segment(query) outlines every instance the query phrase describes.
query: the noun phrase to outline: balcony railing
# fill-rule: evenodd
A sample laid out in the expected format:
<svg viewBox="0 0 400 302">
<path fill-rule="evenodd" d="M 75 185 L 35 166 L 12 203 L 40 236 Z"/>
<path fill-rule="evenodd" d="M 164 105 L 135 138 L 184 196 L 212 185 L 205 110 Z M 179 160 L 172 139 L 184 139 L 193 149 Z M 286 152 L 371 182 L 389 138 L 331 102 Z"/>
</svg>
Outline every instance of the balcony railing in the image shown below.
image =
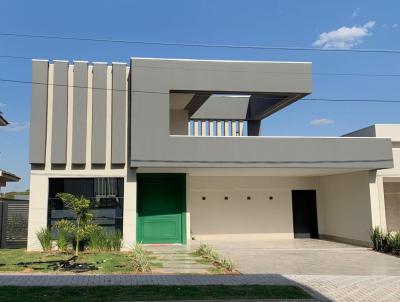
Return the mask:
<svg viewBox="0 0 400 302">
<path fill-rule="evenodd" d="M 242 120 L 199 120 L 190 120 L 188 124 L 188 130 L 189 136 L 234 136 L 232 137 L 241 136 L 247 136 L 244 132 L 245 124 L 246 122 Z"/>
</svg>

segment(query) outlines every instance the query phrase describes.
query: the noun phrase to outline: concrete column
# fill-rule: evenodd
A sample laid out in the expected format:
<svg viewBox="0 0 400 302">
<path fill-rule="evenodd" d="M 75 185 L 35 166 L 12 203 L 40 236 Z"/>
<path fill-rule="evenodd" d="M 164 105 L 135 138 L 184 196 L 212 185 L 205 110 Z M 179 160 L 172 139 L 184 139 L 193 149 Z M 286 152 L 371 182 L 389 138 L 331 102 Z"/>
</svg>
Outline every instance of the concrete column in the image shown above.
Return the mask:
<svg viewBox="0 0 400 302">
<path fill-rule="evenodd" d="M 261 121 L 259 120 L 249 120 L 247 123 L 247 128 L 248 136 L 260 136 L 261 132 Z"/>
<path fill-rule="evenodd" d="M 190 245 L 191 241 L 191 231 L 190 218 L 191 218 L 190 214 L 190 210 L 188 201 L 190 197 L 189 198 L 190 190 L 190 177 L 188 173 L 186 175 L 186 216 L 186 241 L 188 246 Z"/>
<path fill-rule="evenodd" d="M 28 238 L 27 251 L 38 251 L 42 250 L 40 243 L 37 238 L 36 233 L 42 228 L 47 228 L 48 201 L 48 187 L 49 185 L 48 176 L 44 175 L 39 175 L 31 174 L 30 179 L 30 192 L 29 209 L 28 232 Z"/>
<path fill-rule="evenodd" d="M 385 211 L 384 196 L 383 181 L 382 177 L 377 176 L 377 172 L 378 171 L 374 170 L 369 172 L 369 188 L 370 194 L 371 210 L 372 228 L 379 226 L 382 230 L 386 230 L 386 218 Z"/>
<path fill-rule="evenodd" d="M 132 248 L 136 242 L 136 218 L 137 212 L 136 208 L 137 204 L 137 184 L 136 169 L 128 168 L 126 177 L 124 179 L 124 199 L 123 222 L 123 250 L 128 250 Z"/>
</svg>

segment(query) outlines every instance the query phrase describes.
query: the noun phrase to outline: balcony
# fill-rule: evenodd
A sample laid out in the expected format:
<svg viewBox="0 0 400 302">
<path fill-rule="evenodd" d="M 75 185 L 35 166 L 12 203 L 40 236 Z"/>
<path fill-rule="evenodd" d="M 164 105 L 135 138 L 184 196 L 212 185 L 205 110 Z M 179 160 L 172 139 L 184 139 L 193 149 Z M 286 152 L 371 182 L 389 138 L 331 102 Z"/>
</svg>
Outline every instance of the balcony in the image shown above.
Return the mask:
<svg viewBox="0 0 400 302">
<path fill-rule="evenodd" d="M 245 136 L 247 135 L 247 131 L 245 131 L 245 124 L 247 130 L 247 122 L 242 120 L 203 120 L 191 119 L 188 123 L 188 136 L 219 136 L 217 137 L 225 136 L 230 136 L 234 137 Z"/>
<path fill-rule="evenodd" d="M 306 168 L 314 169 L 318 168 L 363 170 L 389 168 L 393 165 L 391 145 L 390 139 L 382 138 L 336 137 L 261 137 L 261 120 L 311 93 L 311 63 L 210 61 L 132 58 L 131 97 L 131 152 L 130 157 L 131 167 L 146 168 Z"/>
</svg>

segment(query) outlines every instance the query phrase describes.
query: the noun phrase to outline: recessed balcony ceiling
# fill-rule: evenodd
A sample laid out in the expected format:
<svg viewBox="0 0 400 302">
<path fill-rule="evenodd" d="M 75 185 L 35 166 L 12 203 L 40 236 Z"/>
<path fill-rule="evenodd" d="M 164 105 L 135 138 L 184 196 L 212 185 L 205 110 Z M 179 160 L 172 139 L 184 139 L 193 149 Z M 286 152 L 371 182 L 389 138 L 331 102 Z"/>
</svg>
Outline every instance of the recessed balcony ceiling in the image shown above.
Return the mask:
<svg viewBox="0 0 400 302">
<path fill-rule="evenodd" d="M 170 108 L 176 110 L 187 110 L 191 119 L 205 119 L 260 120 L 280 110 L 305 96 L 307 94 L 288 93 L 248 94 L 233 94 L 209 92 L 172 92 Z"/>
</svg>

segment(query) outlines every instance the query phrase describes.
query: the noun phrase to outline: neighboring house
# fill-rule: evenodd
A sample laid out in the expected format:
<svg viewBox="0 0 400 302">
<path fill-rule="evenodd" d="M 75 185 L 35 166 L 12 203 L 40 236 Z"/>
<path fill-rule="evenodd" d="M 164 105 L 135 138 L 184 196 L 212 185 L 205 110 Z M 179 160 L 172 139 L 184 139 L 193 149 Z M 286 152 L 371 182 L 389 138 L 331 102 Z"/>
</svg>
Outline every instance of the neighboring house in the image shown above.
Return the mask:
<svg viewBox="0 0 400 302">
<path fill-rule="evenodd" d="M 21 179 L 19 177 L 14 174 L 11 173 L 4 170 L 0 170 L 0 191 L 1 193 L 1 188 L 6 186 L 7 182 L 17 182 Z"/>
<path fill-rule="evenodd" d="M 0 248 L 7 248 L 26 247 L 27 243 L 28 206 L 28 201 L 10 200 L 5 196 L 8 194 L 1 194 L 0 197 Z M 8 182 L 18 182 L 21 178 L 11 173 L 0 169 L 0 193 L 2 188 L 6 186 Z M 7 126 L 9 123 L 4 117 L 2 112 L 0 112 L 0 126 Z"/>
<path fill-rule="evenodd" d="M 16 182 L 20 180 L 21 179 L 17 176 L 9 172 L 2 170 L 0 170 L 0 193 L 3 186 L 4 188 L 8 182 Z M 9 123 L 4 117 L 2 112 L 0 112 L 0 127 L 3 126 L 7 126 Z"/>
<path fill-rule="evenodd" d="M 138 241 L 145 243 L 189 243 L 191 239 L 288 239 L 299 237 L 327 238 L 365 245 L 369 243 L 369 232 L 374 225 L 385 229 L 390 214 L 385 213 L 384 188 L 389 177 L 400 177 L 400 172 L 393 169 L 393 155 L 398 165 L 399 126 L 388 126 L 388 132 L 381 138 L 371 132 L 364 132 L 354 137 L 275 137 L 261 136 L 261 120 L 311 93 L 311 63 L 220 61 L 133 58 L 130 65 L 98 63 L 33 60 L 30 153 L 31 172 L 28 250 L 41 249 L 35 233 L 43 227 L 51 227 L 58 219 L 72 215 L 55 196 L 59 192 L 68 192 L 95 200 L 94 220 L 108 230 L 122 229 L 125 249 Z"/>
</svg>

